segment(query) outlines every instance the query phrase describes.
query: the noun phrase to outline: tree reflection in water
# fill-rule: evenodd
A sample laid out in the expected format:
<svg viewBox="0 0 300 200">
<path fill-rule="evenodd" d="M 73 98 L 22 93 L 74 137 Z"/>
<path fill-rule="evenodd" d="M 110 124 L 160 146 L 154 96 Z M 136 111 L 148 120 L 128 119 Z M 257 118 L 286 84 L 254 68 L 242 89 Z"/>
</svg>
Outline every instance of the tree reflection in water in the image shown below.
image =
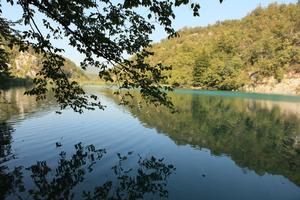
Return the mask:
<svg viewBox="0 0 300 200">
<path fill-rule="evenodd" d="M 31 115 L 39 115 L 44 112 L 43 102 L 36 102 L 34 98 L 23 96 L 24 89 L 17 89 L 1 93 L 1 98 L 6 99 L 9 103 L 2 103 L 0 109 L 0 149 L 0 199 L 77 199 L 137 199 L 146 197 L 160 198 L 164 198 L 168 197 L 168 192 L 166 187 L 168 178 L 175 170 L 174 166 L 166 164 L 164 160 L 153 157 L 142 157 L 131 152 L 125 155 L 117 154 L 115 163 L 108 161 L 113 164 L 109 169 L 104 171 L 105 175 L 98 178 L 97 183 L 90 184 L 91 177 L 100 172 L 102 163 L 107 166 L 105 159 L 107 158 L 105 149 L 98 149 L 93 145 L 85 146 L 81 143 L 76 144 L 71 156 L 69 153 L 63 151 L 59 153 L 57 163 L 52 163 L 49 161 L 38 161 L 33 165 L 29 166 L 18 166 L 18 164 L 12 164 L 12 159 L 16 159 L 11 148 L 13 127 L 8 121 L 15 116 L 19 116 L 23 113 L 31 113 Z M 45 104 L 45 111 L 53 109 L 50 105 L 53 104 L 50 97 Z"/>
<path fill-rule="evenodd" d="M 290 111 L 295 110 L 298 104 L 288 103 L 285 105 L 279 102 L 262 100 L 233 98 L 220 96 L 214 96 L 194 94 L 188 94 L 172 93 L 170 96 L 175 106 L 180 112 L 174 113 L 163 107 L 157 107 L 141 103 L 141 98 L 138 94 L 134 94 L 130 101 L 130 105 L 140 105 L 125 107 L 131 114 L 140 120 L 141 124 L 148 128 L 154 128 L 157 132 L 162 133 L 168 136 L 178 145 L 189 145 L 197 149 L 209 149 L 214 156 L 227 155 L 241 168 L 255 171 L 255 173 L 261 176 L 265 174 L 280 175 L 284 176 L 300 187 L 300 119 L 298 114 Z M 119 105 L 119 99 L 114 96 L 111 90 L 107 90 L 105 94 Z"/>
<path fill-rule="evenodd" d="M 11 134 L 14 130 L 12 126 L 6 122 L 0 122 L 0 164 L 9 160 L 10 160 L 13 156 L 11 152 L 11 142 L 12 138 Z"/>
<path fill-rule="evenodd" d="M 11 135 L 14 130 L 12 126 L 6 122 L 0 122 L 0 199 L 4 199 L 5 195 L 5 194 L 14 192 L 15 188 L 19 187 L 22 178 L 22 174 L 20 173 L 21 167 L 19 167 L 15 168 L 12 172 L 8 173 L 5 172 L 8 170 L 8 166 L 2 164 L 14 158 L 14 155 L 12 154 L 11 147 L 11 143 L 12 137 Z M 23 188 L 19 188 L 20 192 Z"/>
<path fill-rule="evenodd" d="M 75 153 L 68 159 L 66 152 L 62 151 L 59 155 L 57 166 L 53 168 L 47 161 L 38 161 L 33 165 L 27 168 L 22 167 L 18 167 L 11 171 L 7 168 L 1 168 L 1 183 L 0 198 L 11 197 L 14 199 L 74 199 L 78 194 L 75 190 L 77 186 L 85 180 L 85 176 L 93 171 L 95 165 L 106 153 L 106 149 L 96 149 L 94 145 L 83 146 L 82 142 L 75 145 Z M 83 190 L 80 198 L 85 199 L 109 199 L 113 200 L 130 199 L 140 199 L 147 195 L 152 195 L 153 197 L 168 198 L 168 192 L 166 188 L 168 178 L 175 170 L 175 166 L 164 163 L 164 159 L 158 159 L 154 157 L 144 158 L 137 156 L 137 164 L 135 168 L 128 168 L 126 162 L 129 158 L 135 156 L 132 151 L 125 155 L 117 154 L 118 161 L 115 165 L 111 167 L 111 173 L 110 180 L 106 180 L 102 185 L 96 187 L 92 190 Z M 33 183 L 33 187 L 28 187 L 28 181 L 22 177 L 29 173 L 30 178 Z"/>
</svg>

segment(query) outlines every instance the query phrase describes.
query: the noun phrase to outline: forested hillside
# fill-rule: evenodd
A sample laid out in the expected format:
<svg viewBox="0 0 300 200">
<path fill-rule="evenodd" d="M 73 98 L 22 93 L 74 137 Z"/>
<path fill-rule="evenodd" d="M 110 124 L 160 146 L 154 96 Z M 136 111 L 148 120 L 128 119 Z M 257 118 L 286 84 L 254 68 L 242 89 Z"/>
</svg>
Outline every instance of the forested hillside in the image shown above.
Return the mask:
<svg viewBox="0 0 300 200">
<path fill-rule="evenodd" d="M 150 64 L 160 62 L 167 65 L 172 65 L 173 70 L 169 72 L 171 76 L 168 81 L 168 84 L 185 87 L 200 87 L 206 89 L 235 90 L 242 89 L 250 85 L 255 86 L 261 84 L 265 78 L 274 78 L 279 84 L 287 74 L 296 74 L 300 72 L 300 1 L 296 4 L 283 5 L 277 4 L 272 4 L 266 8 L 258 7 L 246 17 L 240 20 L 232 20 L 217 23 L 208 27 L 188 28 L 179 31 L 180 37 L 163 40 L 159 43 L 153 45 L 152 50 L 156 54 L 149 59 Z"/>
<path fill-rule="evenodd" d="M 9 48 L 2 40 L 2 48 L 7 54 L 8 67 L 11 77 L 0 77 L 0 82 L 2 87 L 8 87 L 11 85 L 18 85 L 30 82 L 30 80 L 36 77 L 42 66 L 43 59 L 44 59 L 42 55 L 37 54 L 29 47 L 27 51 L 21 52 L 19 51 L 18 46 L 14 46 L 13 48 Z M 88 79 L 81 69 L 77 67 L 75 63 L 70 60 L 66 58 L 65 59 L 64 65 L 63 69 L 67 76 L 72 79 L 78 81 L 84 81 Z"/>
</svg>

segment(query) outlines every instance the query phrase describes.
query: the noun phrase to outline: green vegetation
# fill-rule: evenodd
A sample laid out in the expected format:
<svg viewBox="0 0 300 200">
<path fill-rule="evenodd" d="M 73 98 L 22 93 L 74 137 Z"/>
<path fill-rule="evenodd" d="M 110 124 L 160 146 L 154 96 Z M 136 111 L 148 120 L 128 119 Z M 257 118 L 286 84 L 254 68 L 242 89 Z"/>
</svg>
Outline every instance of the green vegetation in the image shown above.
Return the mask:
<svg viewBox="0 0 300 200">
<path fill-rule="evenodd" d="M 166 65 L 172 65 L 173 70 L 166 74 L 171 76 L 166 83 L 177 86 L 190 87 L 192 86 L 207 89 L 232 90 L 240 89 L 245 85 L 259 83 L 263 78 L 273 76 L 280 82 L 286 73 L 298 73 L 300 70 L 300 1 L 296 4 L 280 5 L 275 3 L 266 8 L 259 7 L 247 16 L 241 20 L 234 20 L 219 22 L 214 25 L 202 28 L 185 28 L 179 32 L 180 37 L 164 40 L 157 44 L 154 44 L 151 50 L 156 53 L 148 60 L 151 64 L 161 62 Z"/>
<path fill-rule="evenodd" d="M 25 94 L 36 95 L 39 100 L 46 97 L 48 83 L 50 80 L 50 87 L 62 109 L 69 107 L 80 113 L 85 109 L 104 109 L 97 96 L 92 94 L 87 94 L 76 81 L 70 81 L 68 76 L 63 70 L 64 60 L 60 53 L 65 50 L 53 45 L 53 40 L 67 39 L 68 44 L 84 56 L 80 64 L 82 69 L 93 67 L 98 68 L 100 78 L 121 88 L 129 90 L 139 88 L 142 95 L 146 101 L 171 107 L 173 106 L 166 94 L 165 90 L 173 90 L 167 85 L 161 85 L 167 77 L 162 72 L 171 68 L 158 63 L 151 65 L 144 60 L 153 53 L 147 50 L 151 45 L 152 41 L 150 37 L 158 23 L 171 38 L 177 35 L 173 27 L 173 20 L 175 16 L 174 9 L 178 7 L 189 6 L 194 16 L 199 16 L 200 5 L 189 0 L 160 0 L 135 1 L 129 0 L 117 1 L 71 0 L 41 1 L 35 0 L 31 1 L 9 0 L 5 7 L 7 12 L 13 12 L 17 9 L 21 10 L 21 19 L 14 23 L 10 17 L 2 16 L 2 1 L 0 5 L 0 36 L 8 40 L 12 46 L 16 44 L 24 44 L 33 48 L 34 52 L 43 56 L 42 68 L 39 72 L 39 76 L 34 79 L 34 87 Z M 6 65 L 0 45 L 0 70 L 7 69 L 1 65 Z M 136 55 L 135 60 L 126 59 L 125 55 Z M 223 0 L 218 0 L 221 4 Z"/>
</svg>

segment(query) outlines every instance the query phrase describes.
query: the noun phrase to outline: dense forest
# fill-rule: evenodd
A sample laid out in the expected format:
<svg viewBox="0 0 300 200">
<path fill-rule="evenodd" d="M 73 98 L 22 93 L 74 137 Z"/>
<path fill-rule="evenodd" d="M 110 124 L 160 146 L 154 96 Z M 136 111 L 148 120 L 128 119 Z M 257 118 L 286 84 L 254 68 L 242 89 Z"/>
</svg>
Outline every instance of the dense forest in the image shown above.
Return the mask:
<svg viewBox="0 0 300 200">
<path fill-rule="evenodd" d="M 176 86 L 189 87 L 200 87 L 205 89 L 236 90 L 241 89 L 245 86 L 253 84 L 259 84 L 265 77 L 273 77 L 279 82 L 283 79 L 285 74 L 300 72 L 300 1 L 296 4 L 271 4 L 266 8 L 258 7 L 252 12 L 241 20 L 231 20 L 217 23 L 207 27 L 189 28 L 185 28 L 179 31 L 180 37 L 162 40 L 160 43 L 154 44 L 151 50 L 155 53 L 148 61 L 152 64 L 160 62 L 166 65 L 171 65 L 174 69 L 168 72 L 171 76 L 168 80 L 167 84 L 172 84 Z"/>
</svg>

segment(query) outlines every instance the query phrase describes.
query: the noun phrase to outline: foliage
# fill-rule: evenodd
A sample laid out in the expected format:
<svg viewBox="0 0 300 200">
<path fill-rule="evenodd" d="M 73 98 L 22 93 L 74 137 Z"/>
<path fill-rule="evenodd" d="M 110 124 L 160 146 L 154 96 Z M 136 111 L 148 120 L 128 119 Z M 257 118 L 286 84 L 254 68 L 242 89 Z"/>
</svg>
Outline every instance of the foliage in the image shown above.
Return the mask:
<svg viewBox="0 0 300 200">
<path fill-rule="evenodd" d="M 59 39 L 64 36 L 68 38 L 69 44 L 75 48 L 79 52 L 85 56 L 84 60 L 80 63 L 82 68 L 93 67 L 99 68 L 99 76 L 103 79 L 118 84 L 119 88 L 124 89 L 140 88 L 140 92 L 145 99 L 152 103 L 161 104 L 171 107 L 172 105 L 163 89 L 168 90 L 173 89 L 166 86 L 162 86 L 161 82 L 168 78 L 161 72 L 170 69 L 168 65 L 163 65 L 158 62 L 151 65 L 145 62 L 145 58 L 154 53 L 145 49 L 151 46 L 151 41 L 149 35 L 154 31 L 156 23 L 160 24 L 169 35 L 171 37 L 177 35 L 172 26 L 172 20 L 176 17 L 173 11 L 175 7 L 187 5 L 191 7 L 194 16 L 199 16 L 199 4 L 186 0 L 165 0 L 161 1 L 153 0 L 145 0 L 141 1 L 135 0 L 112 1 L 104 0 L 97 1 L 91 0 L 60 0 L 46 1 L 32 0 L 28 1 L 20 0 L 7 0 L 7 2 L 13 6 L 19 6 L 22 10 L 23 14 L 20 23 L 29 29 L 17 33 L 19 40 L 33 48 L 36 53 L 42 54 L 45 59 L 42 63 L 43 67 L 34 81 L 35 87 L 26 93 L 32 95 L 37 95 L 39 99 L 43 99 L 48 90 L 46 86 L 48 81 L 52 84 L 52 88 L 58 101 L 62 108 L 71 107 L 76 111 L 81 112 L 85 109 L 104 108 L 95 95 L 87 95 L 83 89 L 75 82 L 69 81 L 67 76 L 62 69 L 64 59 L 58 54 L 64 50 L 54 47 L 51 43 L 51 39 Z M 40 16 L 42 16 L 43 25 L 46 30 L 42 32 L 35 19 Z M 131 55 L 135 55 L 135 60 L 125 59 L 124 54 Z M 142 12 L 138 12 L 139 8 Z"/>
<path fill-rule="evenodd" d="M 210 66 L 209 60 L 209 55 L 206 53 L 201 53 L 197 59 L 196 58 L 195 65 L 193 71 L 193 85 L 196 86 L 201 86 L 203 82 L 203 74 L 207 71 Z"/>
<path fill-rule="evenodd" d="M 0 83 L 2 83 L 6 81 L 10 76 L 9 68 L 8 66 L 9 60 L 9 56 L 8 54 L 3 47 L 5 39 L 8 39 L 8 37 L 10 41 L 13 41 L 13 38 L 11 38 L 11 34 L 10 23 L 8 22 L 4 19 L 0 17 L 0 30 L 3 30 L 1 31 L 0 40 Z M 1 89 L 1 85 L 0 87 Z"/>
<path fill-rule="evenodd" d="M 254 81 L 256 84 L 265 77 L 273 76 L 280 82 L 286 73 L 293 72 L 299 73 L 300 61 L 300 4 L 279 4 L 273 3 L 269 7 L 265 8 L 258 7 L 247 16 L 240 20 L 230 20 L 216 23 L 207 27 L 191 28 L 186 28 L 179 31 L 180 37 L 162 41 L 154 45 L 151 49 L 156 54 L 148 59 L 148 63 L 155 63 L 161 60 L 164 64 L 173 66 L 173 71 L 165 73 L 172 76 L 167 81 L 167 83 L 187 87 L 194 86 L 211 89 L 232 90 L 241 89 L 243 85 L 249 84 Z M 253 80 L 252 74 L 257 74 L 257 78 Z"/>
</svg>

